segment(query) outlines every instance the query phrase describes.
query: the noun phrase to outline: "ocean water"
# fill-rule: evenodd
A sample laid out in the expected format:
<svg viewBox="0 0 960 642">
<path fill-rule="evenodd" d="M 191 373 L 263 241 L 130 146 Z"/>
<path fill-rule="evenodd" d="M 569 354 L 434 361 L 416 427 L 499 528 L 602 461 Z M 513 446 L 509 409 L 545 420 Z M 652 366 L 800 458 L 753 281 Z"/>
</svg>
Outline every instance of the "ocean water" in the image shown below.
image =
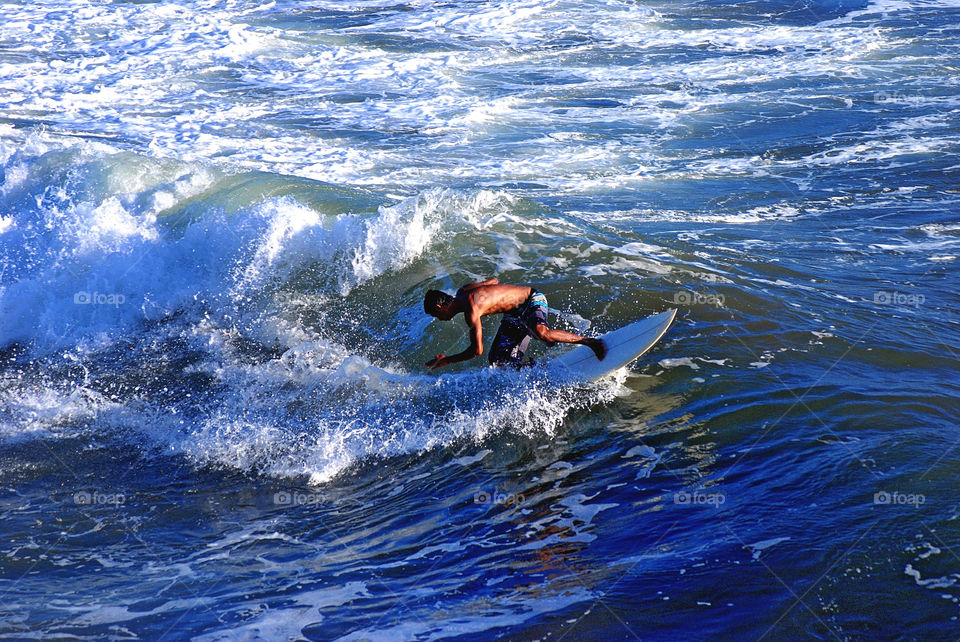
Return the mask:
<svg viewBox="0 0 960 642">
<path fill-rule="evenodd" d="M 0 3 L 0 639 L 328 640 L 467 639 L 956 639 L 960 634 L 960 318 L 960 4 L 955 0 L 748 1 L 513 0 L 117 1 L 41 0 Z M 554 327 L 597 334 L 675 306 L 678 319 L 660 345 L 629 367 L 595 384 L 563 387 L 536 367 L 519 373 L 490 369 L 482 359 L 426 374 L 423 361 L 467 345 L 463 324 L 433 322 L 421 312 L 424 292 L 489 277 L 536 286 L 548 296 Z M 533 352 L 541 360 L 563 349 L 540 345 Z"/>
</svg>

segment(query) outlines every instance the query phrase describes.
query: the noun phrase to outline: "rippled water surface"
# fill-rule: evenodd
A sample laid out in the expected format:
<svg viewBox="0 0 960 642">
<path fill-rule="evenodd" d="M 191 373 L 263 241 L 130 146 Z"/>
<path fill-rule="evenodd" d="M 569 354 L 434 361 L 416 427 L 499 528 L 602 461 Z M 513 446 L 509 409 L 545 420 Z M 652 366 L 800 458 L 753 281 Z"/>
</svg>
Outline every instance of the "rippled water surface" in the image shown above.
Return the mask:
<svg viewBox="0 0 960 642">
<path fill-rule="evenodd" d="M 960 302 L 960 5 L 955 0 L 814 2 L 455 1 L 45 1 L 0 3 L 0 637 L 7 639 L 842 639 L 955 639 L 960 631 L 958 306 Z M 422 362 L 467 345 L 463 325 L 432 322 L 421 310 L 424 292 L 489 277 L 536 286 L 550 299 L 553 327 L 596 334 L 673 307 L 680 313 L 665 339 L 644 358 L 594 385 L 563 386 L 538 367 L 513 373 L 489 369 L 483 359 L 427 374 Z M 498 319 L 483 324 L 489 343 Z M 536 357 L 559 353 L 540 344 Z"/>
</svg>

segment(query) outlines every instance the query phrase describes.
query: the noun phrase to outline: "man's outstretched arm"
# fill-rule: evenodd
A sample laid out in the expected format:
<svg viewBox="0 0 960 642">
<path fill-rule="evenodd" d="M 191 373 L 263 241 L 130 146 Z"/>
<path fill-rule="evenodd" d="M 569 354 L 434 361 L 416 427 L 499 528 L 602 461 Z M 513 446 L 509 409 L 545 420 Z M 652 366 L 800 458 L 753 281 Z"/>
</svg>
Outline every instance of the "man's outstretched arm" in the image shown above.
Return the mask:
<svg viewBox="0 0 960 642">
<path fill-rule="evenodd" d="M 481 355 L 483 350 L 482 327 L 479 317 L 474 320 L 472 319 L 468 322 L 471 338 L 470 346 L 463 351 L 454 355 L 447 356 L 443 354 L 439 354 L 425 364 L 432 369 L 468 360 Z"/>
</svg>

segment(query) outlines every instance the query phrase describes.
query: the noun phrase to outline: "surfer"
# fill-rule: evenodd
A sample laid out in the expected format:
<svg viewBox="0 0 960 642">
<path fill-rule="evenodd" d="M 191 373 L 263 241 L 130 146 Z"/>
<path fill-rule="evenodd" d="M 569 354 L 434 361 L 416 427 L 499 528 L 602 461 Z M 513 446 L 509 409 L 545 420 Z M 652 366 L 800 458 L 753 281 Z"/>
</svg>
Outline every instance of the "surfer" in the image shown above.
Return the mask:
<svg viewBox="0 0 960 642">
<path fill-rule="evenodd" d="M 424 311 L 438 319 L 446 321 L 461 313 L 470 332 L 470 346 L 460 353 L 449 355 L 439 354 L 425 364 L 432 369 L 471 359 L 483 353 L 481 317 L 491 314 L 504 313 L 489 355 L 491 365 L 523 365 L 522 360 L 532 336 L 547 343 L 573 343 L 589 346 L 601 361 L 606 354 L 606 347 L 602 340 L 582 336 L 561 330 L 551 329 L 547 326 L 548 304 L 544 295 L 531 287 L 499 283 L 497 279 L 492 278 L 485 281 L 468 284 L 460 288 L 454 297 L 437 289 L 428 291 L 424 299 Z"/>
</svg>

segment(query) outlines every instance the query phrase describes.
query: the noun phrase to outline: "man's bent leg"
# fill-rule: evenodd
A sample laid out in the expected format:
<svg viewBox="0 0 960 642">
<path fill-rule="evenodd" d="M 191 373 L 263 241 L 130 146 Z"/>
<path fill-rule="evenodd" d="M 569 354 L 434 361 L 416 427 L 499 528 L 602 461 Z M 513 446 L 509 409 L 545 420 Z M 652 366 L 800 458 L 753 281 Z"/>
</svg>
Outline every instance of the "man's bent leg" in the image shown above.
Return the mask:
<svg viewBox="0 0 960 642">
<path fill-rule="evenodd" d="M 548 343 L 573 343 L 585 345 L 591 348 L 600 361 L 606 356 L 606 347 L 602 340 L 598 339 L 590 338 L 561 330 L 550 329 L 549 327 L 542 323 L 535 326 L 534 331 L 534 335 L 539 339 Z"/>
</svg>

